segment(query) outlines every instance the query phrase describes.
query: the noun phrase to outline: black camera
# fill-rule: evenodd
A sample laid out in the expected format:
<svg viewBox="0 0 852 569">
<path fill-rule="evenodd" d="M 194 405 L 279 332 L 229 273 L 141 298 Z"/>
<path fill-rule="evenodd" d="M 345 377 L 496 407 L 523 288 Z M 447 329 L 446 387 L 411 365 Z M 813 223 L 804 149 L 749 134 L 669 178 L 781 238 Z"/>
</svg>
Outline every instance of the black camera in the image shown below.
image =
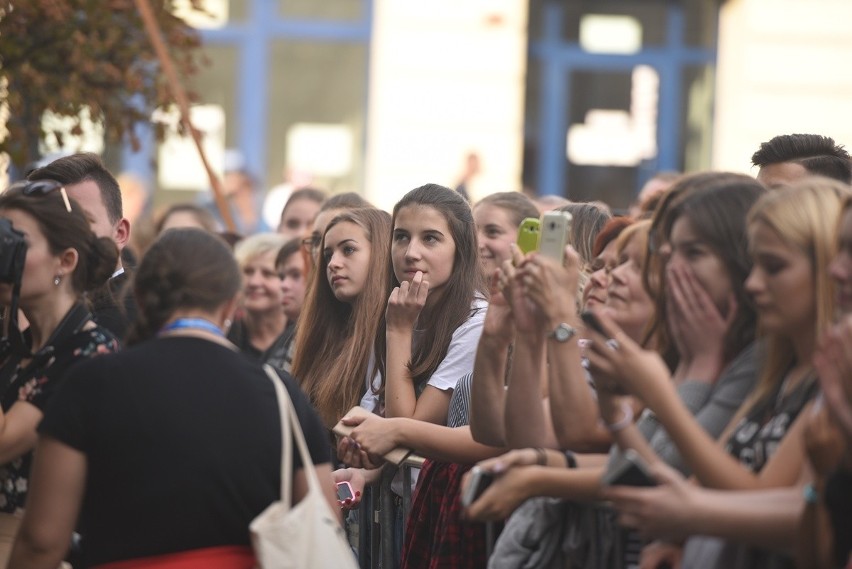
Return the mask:
<svg viewBox="0 0 852 569">
<path fill-rule="evenodd" d="M 4 282 L 14 284 L 19 283 L 22 276 L 27 247 L 23 233 L 15 229 L 10 221 L 4 218 L 0 218 L 0 282 Z"/>
</svg>

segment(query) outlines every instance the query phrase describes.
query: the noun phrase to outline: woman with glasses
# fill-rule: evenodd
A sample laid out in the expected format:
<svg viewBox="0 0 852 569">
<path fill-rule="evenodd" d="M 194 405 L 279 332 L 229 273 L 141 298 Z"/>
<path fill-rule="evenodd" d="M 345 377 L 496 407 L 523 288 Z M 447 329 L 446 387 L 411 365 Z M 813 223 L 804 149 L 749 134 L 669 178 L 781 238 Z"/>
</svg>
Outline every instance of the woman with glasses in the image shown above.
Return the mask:
<svg viewBox="0 0 852 569">
<path fill-rule="evenodd" d="M 117 349 L 117 341 L 108 331 L 96 325 L 83 299 L 84 292 L 103 287 L 115 268 L 118 254 L 114 241 L 94 236 L 80 207 L 69 199 L 60 183 L 50 180 L 14 184 L 0 195 L 0 220 L 4 235 L 0 258 L 13 257 L 0 283 L 0 304 L 8 308 L 9 318 L 0 350 L 0 483 L 0 564 L 5 564 L 22 514 L 27 494 L 29 474 L 39 424 L 46 404 L 67 370 L 76 361 Z M 22 333 L 18 330 L 16 313 L 19 306 L 29 325 Z"/>
</svg>

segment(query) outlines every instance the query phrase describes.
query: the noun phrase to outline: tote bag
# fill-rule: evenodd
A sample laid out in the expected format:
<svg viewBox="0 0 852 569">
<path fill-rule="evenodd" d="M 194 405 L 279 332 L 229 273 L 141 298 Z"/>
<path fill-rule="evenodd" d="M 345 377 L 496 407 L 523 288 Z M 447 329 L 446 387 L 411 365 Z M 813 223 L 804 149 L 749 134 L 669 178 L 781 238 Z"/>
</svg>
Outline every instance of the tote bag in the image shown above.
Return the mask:
<svg viewBox="0 0 852 569">
<path fill-rule="evenodd" d="M 326 500 L 315 471 L 301 427 L 291 401 L 279 377 L 269 366 L 265 366 L 267 374 L 274 384 L 280 412 L 282 436 L 281 500 L 273 503 L 250 523 L 251 540 L 260 569 L 329 569 L 333 568 L 357 569 L 355 558 L 346 540 L 344 531 Z M 292 507 L 292 442 L 295 438 L 307 480 L 308 492 L 298 504 Z"/>
</svg>

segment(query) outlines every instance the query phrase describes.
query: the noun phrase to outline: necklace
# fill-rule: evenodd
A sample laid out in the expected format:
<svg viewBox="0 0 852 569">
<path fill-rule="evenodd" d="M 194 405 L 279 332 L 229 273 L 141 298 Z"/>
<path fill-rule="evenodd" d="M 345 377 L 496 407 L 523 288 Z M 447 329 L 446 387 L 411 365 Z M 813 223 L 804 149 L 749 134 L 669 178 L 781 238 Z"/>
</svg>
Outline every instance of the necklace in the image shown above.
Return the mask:
<svg viewBox="0 0 852 569">
<path fill-rule="evenodd" d="M 158 335 L 178 330 L 193 329 L 206 331 L 214 334 L 220 337 L 226 337 L 221 328 L 209 320 L 202 318 L 179 318 L 167 324 L 159 331 Z"/>
</svg>

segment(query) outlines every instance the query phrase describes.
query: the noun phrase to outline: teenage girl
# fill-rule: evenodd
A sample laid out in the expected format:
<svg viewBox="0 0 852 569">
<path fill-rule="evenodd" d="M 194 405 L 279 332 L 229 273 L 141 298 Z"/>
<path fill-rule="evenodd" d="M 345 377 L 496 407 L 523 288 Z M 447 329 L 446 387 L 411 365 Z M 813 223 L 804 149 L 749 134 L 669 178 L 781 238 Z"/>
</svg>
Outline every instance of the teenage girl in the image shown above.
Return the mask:
<svg viewBox="0 0 852 569">
<path fill-rule="evenodd" d="M 364 403 L 373 410 L 380 401 L 386 417 L 409 417 L 445 426 L 452 391 L 460 378 L 472 371 L 474 356 L 485 314 L 487 286 L 478 255 L 474 221 L 469 205 L 453 190 L 433 183 L 411 190 L 395 206 L 392 219 L 391 256 L 387 307 L 376 340 L 378 355 L 377 367 L 382 379 L 373 384 Z"/>
<path fill-rule="evenodd" d="M 402 567 L 481 566 L 484 562 L 485 540 L 483 526 L 460 527 L 458 496 L 461 477 L 470 466 L 459 465 L 493 455 L 498 451 L 473 442 L 467 423 L 469 399 L 469 379 L 487 305 L 484 297 L 485 281 L 478 256 L 473 219 L 469 206 L 455 191 L 432 184 L 410 191 L 394 208 L 391 254 L 393 280 L 385 318 L 385 335 L 380 334 L 376 345 L 385 347 L 378 362 L 382 382 L 374 383 L 361 405 L 384 411 L 386 419 L 374 417 L 344 421 L 355 427 L 349 441 L 339 446 L 339 456 L 349 464 L 366 464 L 370 458 L 398 444 L 410 445 L 442 463 L 428 460 L 420 475 L 403 546 Z M 445 531 L 452 525 L 459 531 Z M 453 399 L 453 413 L 448 412 Z"/>
<path fill-rule="evenodd" d="M 364 342 L 364 338 L 375 338 L 381 324 L 375 309 L 385 303 L 386 272 L 389 264 L 388 238 L 392 221 L 387 213 L 372 207 L 339 213 L 328 225 L 320 245 L 321 254 L 314 277 L 309 285 L 296 335 L 292 372 L 318 411 L 325 424 L 330 428 L 352 407 L 358 404 L 365 390 L 365 381 L 371 361 L 375 361 L 373 342 Z"/>
</svg>

